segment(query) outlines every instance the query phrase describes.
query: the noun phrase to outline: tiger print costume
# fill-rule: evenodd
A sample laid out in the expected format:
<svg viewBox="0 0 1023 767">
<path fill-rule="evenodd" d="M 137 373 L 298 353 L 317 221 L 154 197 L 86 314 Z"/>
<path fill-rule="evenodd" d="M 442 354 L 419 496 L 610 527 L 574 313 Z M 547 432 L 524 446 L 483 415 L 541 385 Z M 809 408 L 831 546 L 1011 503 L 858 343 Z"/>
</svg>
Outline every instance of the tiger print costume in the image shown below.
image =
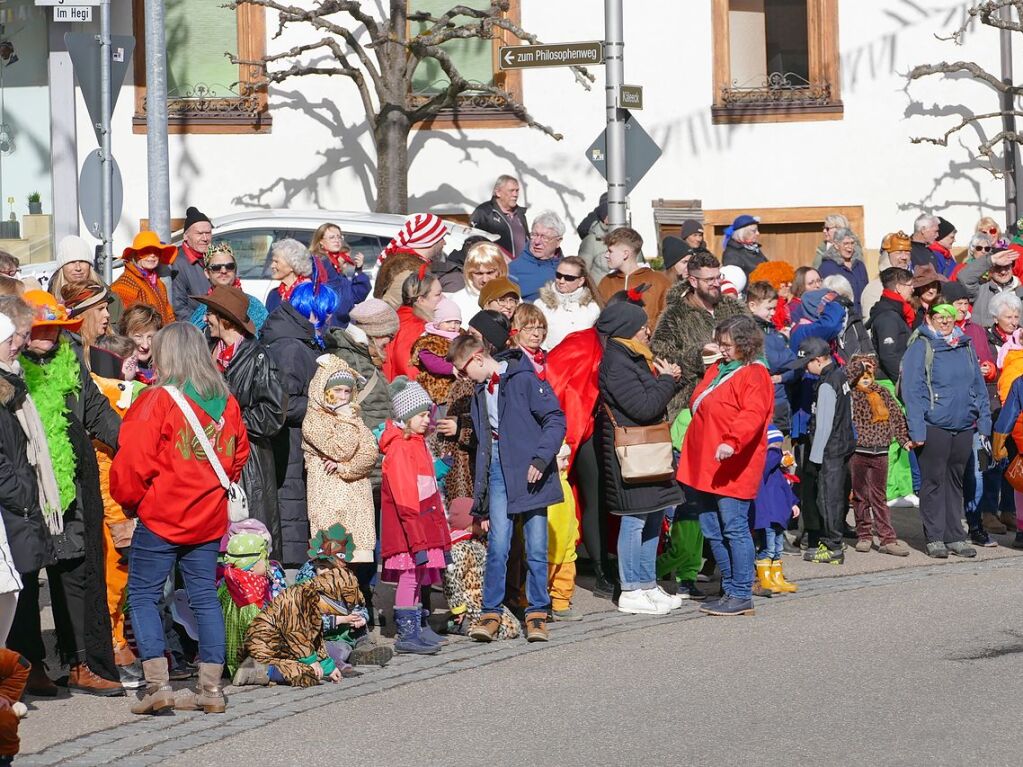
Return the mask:
<svg viewBox="0 0 1023 767">
<path fill-rule="evenodd" d="M 477 622 L 481 614 L 483 583 L 487 549 L 479 540 L 471 539 L 455 543 L 450 550 L 452 563 L 443 573 L 445 597 L 449 607 L 464 605 L 466 609 L 464 624 L 467 629 Z M 503 639 L 514 639 L 520 635 L 520 624 L 514 615 L 504 606 L 498 638 Z"/>
<path fill-rule="evenodd" d="M 342 567 L 324 572 L 311 579 L 287 589 L 276 597 L 249 625 L 244 646 L 245 653 L 259 663 L 276 667 L 290 685 L 298 687 L 316 686 L 319 681 L 310 666 L 298 660 L 314 655 L 320 660 L 326 659 L 328 654 L 323 641 L 320 594 L 353 607 L 363 605 L 363 598 L 355 575 L 346 568 Z"/>
</svg>

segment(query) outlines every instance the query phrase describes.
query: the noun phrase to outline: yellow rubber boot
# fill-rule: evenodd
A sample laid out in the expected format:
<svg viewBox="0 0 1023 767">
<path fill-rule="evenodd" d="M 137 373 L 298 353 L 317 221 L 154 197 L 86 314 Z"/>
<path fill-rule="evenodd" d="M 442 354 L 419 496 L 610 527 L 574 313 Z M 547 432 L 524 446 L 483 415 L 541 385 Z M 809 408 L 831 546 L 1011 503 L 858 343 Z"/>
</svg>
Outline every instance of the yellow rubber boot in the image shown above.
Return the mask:
<svg viewBox="0 0 1023 767">
<path fill-rule="evenodd" d="M 757 581 L 762 591 L 768 592 L 764 595 L 770 596 L 772 592 L 778 591 L 772 579 L 771 570 L 771 560 L 767 559 L 763 559 L 755 561 L 757 576 Z"/>
<path fill-rule="evenodd" d="M 771 588 L 780 593 L 792 593 L 798 591 L 798 586 L 787 581 L 784 576 L 782 562 L 780 559 L 770 561 Z"/>
</svg>

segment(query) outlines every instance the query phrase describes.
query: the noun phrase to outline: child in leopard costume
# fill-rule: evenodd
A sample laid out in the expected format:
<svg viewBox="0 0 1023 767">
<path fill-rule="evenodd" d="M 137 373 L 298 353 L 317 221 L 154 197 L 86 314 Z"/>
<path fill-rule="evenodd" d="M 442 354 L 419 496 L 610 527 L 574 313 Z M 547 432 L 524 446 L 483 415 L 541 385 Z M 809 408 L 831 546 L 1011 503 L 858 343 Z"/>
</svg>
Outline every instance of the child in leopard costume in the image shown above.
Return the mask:
<svg viewBox="0 0 1023 767">
<path fill-rule="evenodd" d="M 425 326 L 424 334 L 412 345 L 410 365 L 419 371 L 415 379 L 426 391 L 432 401 L 439 406 L 448 404 L 450 388 L 455 381 L 455 371 L 453 366 L 446 358 L 451 341 L 459 335 L 461 324 L 461 311 L 455 302 L 445 297 L 440 300 L 434 313 L 433 321 Z"/>
<path fill-rule="evenodd" d="M 302 428 L 304 453 L 307 472 L 307 505 L 311 534 L 315 534 L 339 523 L 349 532 L 356 544 L 351 562 L 372 562 L 376 541 L 375 514 L 370 474 L 376 464 L 379 451 L 376 440 L 364 422 L 352 398 L 366 381 L 340 357 L 328 353 L 317 359 L 318 368 L 309 386 L 309 402 Z"/>
</svg>

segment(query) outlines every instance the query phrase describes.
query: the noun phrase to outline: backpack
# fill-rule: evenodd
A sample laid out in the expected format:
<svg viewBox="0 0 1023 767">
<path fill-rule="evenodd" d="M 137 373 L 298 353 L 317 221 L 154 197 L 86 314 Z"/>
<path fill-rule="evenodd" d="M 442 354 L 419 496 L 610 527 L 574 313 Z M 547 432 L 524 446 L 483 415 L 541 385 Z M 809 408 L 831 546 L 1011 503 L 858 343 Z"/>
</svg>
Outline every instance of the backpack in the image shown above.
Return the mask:
<svg viewBox="0 0 1023 767">
<path fill-rule="evenodd" d="M 921 326 L 914 330 L 907 341 L 907 352 L 916 341 L 921 340 L 925 341 L 924 364 L 925 379 L 929 395 L 930 407 L 933 408 L 935 403 L 935 398 L 932 383 L 932 370 L 934 358 L 934 351 L 933 347 L 921 333 Z M 903 378 L 903 363 L 900 361 L 899 378 L 896 390 L 898 398 L 903 401 L 901 386 Z M 969 347 L 972 358 L 979 369 L 979 362 L 971 345 Z"/>
</svg>

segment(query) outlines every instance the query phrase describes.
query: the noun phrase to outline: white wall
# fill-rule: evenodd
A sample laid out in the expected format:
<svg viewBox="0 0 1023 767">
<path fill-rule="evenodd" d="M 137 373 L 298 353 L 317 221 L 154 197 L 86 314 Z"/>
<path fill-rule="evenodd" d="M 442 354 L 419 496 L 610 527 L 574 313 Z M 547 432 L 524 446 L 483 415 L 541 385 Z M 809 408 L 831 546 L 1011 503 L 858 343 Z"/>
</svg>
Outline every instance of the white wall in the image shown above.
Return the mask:
<svg viewBox="0 0 1023 767">
<path fill-rule="evenodd" d="M 986 28 L 969 36 L 962 49 L 934 37 L 953 28 L 945 19 L 964 3 L 935 0 L 927 16 L 906 0 L 846 0 L 841 3 L 840 32 L 844 118 L 839 121 L 727 126 L 711 125 L 712 75 L 710 0 L 646 0 L 626 4 L 626 82 L 645 86 L 646 109 L 636 115 L 663 149 L 663 157 L 631 195 L 633 222 L 646 237 L 653 234 L 651 199 L 702 199 L 704 208 L 864 205 L 867 247 L 876 247 L 885 232 L 909 227 L 921 206 L 949 218 L 965 234 L 980 215 L 990 213 L 1001 219 L 1002 183 L 973 163 L 977 136 L 967 131 L 947 149 L 910 144 L 909 136 L 938 135 L 957 121 L 959 109 L 997 109 L 996 95 L 973 82 L 934 79 L 907 87 L 904 75 L 914 64 L 968 58 L 998 72 L 998 33 Z M 368 129 L 353 84 L 340 78 L 301 78 L 273 89 L 273 133 L 259 136 L 171 136 L 172 215 L 180 217 L 191 203 L 214 217 L 246 207 L 272 206 L 373 209 L 373 153 Z M 567 68 L 523 72 L 525 103 L 537 120 L 564 134 L 560 143 L 529 129 L 418 132 L 412 137 L 409 182 L 412 208 L 468 209 L 488 196 L 494 177 L 506 171 L 520 176 L 531 209 L 553 208 L 574 224 L 594 206 L 604 184 L 583 153 L 604 126 L 603 67 L 593 67 L 597 80 L 589 92 L 578 86 Z M 114 250 L 131 239 L 139 218 L 146 217 L 145 137 L 131 134 L 132 88 L 127 84 L 116 107 L 114 146 L 125 180 L 125 205 Z M 523 1 L 523 26 L 548 42 L 603 38 L 601 0 Z M 304 39 L 295 30 L 270 43 L 271 52 L 287 48 Z M 78 129 L 84 145 L 92 134 L 81 102 Z M 951 115 L 937 120 L 919 115 L 937 104 Z M 268 18 L 268 32 L 276 30 L 276 20 Z M 92 144 L 79 149 L 83 160 Z"/>
</svg>

